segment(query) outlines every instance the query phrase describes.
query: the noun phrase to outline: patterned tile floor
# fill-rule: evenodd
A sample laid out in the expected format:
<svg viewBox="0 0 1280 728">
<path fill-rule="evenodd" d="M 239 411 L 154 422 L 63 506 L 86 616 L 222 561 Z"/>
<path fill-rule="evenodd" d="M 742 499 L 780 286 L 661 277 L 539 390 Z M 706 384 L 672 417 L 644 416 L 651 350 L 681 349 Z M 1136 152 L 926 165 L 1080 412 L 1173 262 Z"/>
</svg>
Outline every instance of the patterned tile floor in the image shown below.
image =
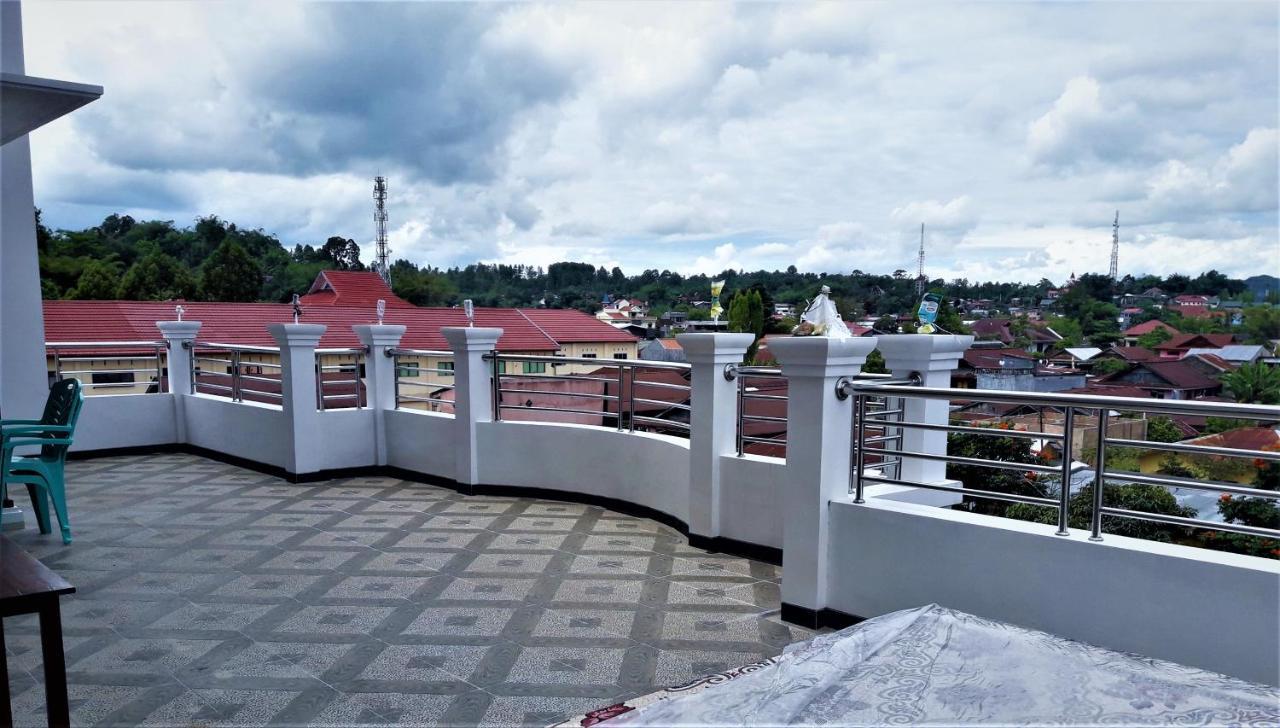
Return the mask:
<svg viewBox="0 0 1280 728">
<path fill-rule="evenodd" d="M 40 536 L 27 507 L 28 529 L 8 534 L 79 588 L 62 603 L 73 724 L 82 725 L 547 725 L 596 707 L 769 656 L 812 633 L 777 619 L 780 569 L 767 564 L 702 552 L 665 525 L 591 506 L 522 498 L 463 496 L 450 490 L 387 478 L 353 478 L 302 486 L 193 455 L 112 457 L 69 463 L 69 495 L 75 541 L 65 548 L 55 536 Z M 34 618 L 4 620 L 17 725 L 44 725 L 38 629 Z"/>
</svg>

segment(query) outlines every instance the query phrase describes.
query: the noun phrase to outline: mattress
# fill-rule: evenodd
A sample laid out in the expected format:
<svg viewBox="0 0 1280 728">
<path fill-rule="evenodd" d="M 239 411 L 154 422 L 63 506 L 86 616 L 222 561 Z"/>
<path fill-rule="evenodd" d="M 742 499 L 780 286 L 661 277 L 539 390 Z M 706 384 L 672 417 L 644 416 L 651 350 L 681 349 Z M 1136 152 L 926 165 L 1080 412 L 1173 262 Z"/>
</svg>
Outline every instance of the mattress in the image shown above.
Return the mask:
<svg viewBox="0 0 1280 728">
<path fill-rule="evenodd" d="M 1095 646 L 937 606 L 933 605 L 888 614 L 796 645 L 770 660 L 590 713 L 562 725 L 652 726 L 903 725 L 1210 725 L 1275 726 L 1280 724 L 1280 691 L 1219 674 Z"/>
</svg>

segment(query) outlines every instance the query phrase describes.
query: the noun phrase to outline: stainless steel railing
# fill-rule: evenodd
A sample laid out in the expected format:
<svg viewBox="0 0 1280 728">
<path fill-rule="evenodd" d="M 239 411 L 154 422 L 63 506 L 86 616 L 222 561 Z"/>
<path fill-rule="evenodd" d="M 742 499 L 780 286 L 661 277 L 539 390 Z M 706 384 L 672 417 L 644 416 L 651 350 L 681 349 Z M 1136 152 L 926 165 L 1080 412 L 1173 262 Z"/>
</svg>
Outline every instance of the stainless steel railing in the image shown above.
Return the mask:
<svg viewBox="0 0 1280 728">
<path fill-rule="evenodd" d="M 898 428 L 993 437 L 1028 438 L 1059 445 L 1059 464 L 1016 462 L 936 453 L 908 452 L 900 446 L 881 450 L 885 456 L 938 461 L 953 465 L 1018 471 L 1061 478 L 1057 497 L 1044 497 L 979 489 L 946 484 L 903 480 L 899 474 L 891 477 L 866 466 L 864 448 L 855 447 L 850 489 L 856 503 L 863 503 L 866 483 L 908 486 L 955 493 L 969 497 L 1035 505 L 1057 509 L 1057 535 L 1068 535 L 1073 473 L 1088 467 L 1077 462 L 1073 435 L 1077 417 L 1094 414 L 1096 433 L 1089 524 L 1090 540 L 1101 541 L 1103 516 L 1280 539 L 1280 530 L 1246 525 L 1139 511 L 1108 506 L 1105 502 L 1106 482 L 1133 483 L 1280 500 L 1280 492 L 1248 487 L 1235 483 L 1108 469 L 1107 450 L 1109 446 L 1274 462 L 1280 461 L 1280 452 L 1226 448 L 1185 443 L 1166 443 L 1108 436 L 1121 412 L 1231 418 L 1264 422 L 1280 422 L 1280 409 L 1261 405 L 1134 398 L 1054 393 L 1035 393 L 927 387 L 879 382 L 851 381 L 843 389 L 856 398 L 855 406 L 861 414 L 869 397 L 877 396 L 1022 405 L 1053 409 L 1062 413 L 1062 433 L 899 420 L 888 422 L 867 413 L 855 418 L 855 443 L 866 441 L 866 428 L 878 425 Z"/>
<path fill-rule="evenodd" d="M 191 393 L 225 397 L 237 402 L 247 401 L 280 405 L 283 400 L 281 375 L 282 367 L 278 360 L 280 353 L 279 348 L 208 342 L 196 342 L 192 348 Z M 251 357 L 276 357 L 276 362 L 256 360 Z"/>
<path fill-rule="evenodd" d="M 613 426 L 620 431 L 650 431 L 688 437 L 690 428 L 690 365 L 684 363 L 557 356 L 503 354 L 492 352 L 484 357 L 490 363 L 494 419 L 535 420 Z M 519 373 L 506 372 L 508 363 L 517 363 L 527 370 Z M 588 370 L 578 373 L 556 373 L 561 368 Z M 556 403 L 575 400 L 572 407 Z"/>
<path fill-rule="evenodd" d="M 364 359 L 367 352 L 363 346 L 354 348 L 328 348 L 315 350 L 316 394 L 317 408 L 322 411 L 338 408 L 352 408 L 359 409 L 367 404 L 364 382 Z M 323 357 L 350 357 L 352 361 L 333 364 L 322 364 Z"/>
<path fill-rule="evenodd" d="M 145 393 L 161 393 L 167 391 L 167 350 L 165 341 L 115 341 L 111 342 L 45 342 L 46 352 L 52 359 L 52 377 L 55 382 L 68 377 L 78 378 L 88 393 L 93 394 L 96 390 L 129 389 L 146 386 Z M 93 381 L 99 374 L 119 381 Z M 93 368 L 94 363 L 108 363 L 107 367 Z M 136 362 L 148 362 L 145 366 L 129 366 Z M 138 375 L 146 377 L 142 382 L 137 381 Z"/>
<path fill-rule="evenodd" d="M 437 412 L 454 413 L 455 384 L 436 381 L 419 381 L 423 375 L 431 375 L 433 379 L 453 377 L 455 372 L 452 367 L 454 354 L 450 351 L 398 348 L 386 350 L 385 355 L 393 360 L 395 372 L 395 405 L 397 409 L 403 408 L 424 409 Z M 448 360 L 449 367 L 442 366 L 447 362 L 442 361 L 434 367 L 426 367 L 421 360 Z"/>
</svg>

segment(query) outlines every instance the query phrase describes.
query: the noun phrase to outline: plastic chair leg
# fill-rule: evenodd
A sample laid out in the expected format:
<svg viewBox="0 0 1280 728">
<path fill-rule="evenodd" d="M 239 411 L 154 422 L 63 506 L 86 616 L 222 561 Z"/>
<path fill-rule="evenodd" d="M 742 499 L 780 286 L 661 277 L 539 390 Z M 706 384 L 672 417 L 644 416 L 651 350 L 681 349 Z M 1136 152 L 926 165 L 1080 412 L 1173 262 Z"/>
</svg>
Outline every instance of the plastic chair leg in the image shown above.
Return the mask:
<svg viewBox="0 0 1280 728">
<path fill-rule="evenodd" d="M 72 540 L 68 509 L 67 508 L 65 496 L 65 490 L 61 483 L 52 483 L 48 489 L 57 517 L 60 527 L 62 540 L 64 544 L 70 544 Z"/>
<path fill-rule="evenodd" d="M 26 483 L 39 529 L 41 534 L 47 534 L 51 533 L 50 517 L 48 503 L 44 487 L 33 483 Z"/>
</svg>

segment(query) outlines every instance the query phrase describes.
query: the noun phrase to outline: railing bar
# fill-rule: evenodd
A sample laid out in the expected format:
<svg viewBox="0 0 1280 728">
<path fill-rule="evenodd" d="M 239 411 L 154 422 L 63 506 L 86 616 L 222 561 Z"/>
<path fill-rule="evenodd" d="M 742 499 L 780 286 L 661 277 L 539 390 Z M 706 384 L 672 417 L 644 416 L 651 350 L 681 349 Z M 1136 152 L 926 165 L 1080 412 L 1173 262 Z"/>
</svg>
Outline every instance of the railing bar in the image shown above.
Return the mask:
<svg viewBox="0 0 1280 728">
<path fill-rule="evenodd" d="M 559 396 L 566 396 L 615 401 L 619 398 L 615 395 L 571 392 L 564 392 L 541 390 L 535 390 L 508 388 L 500 388 L 499 391 L 503 393 L 533 394 Z"/>
<path fill-rule="evenodd" d="M 744 436 L 742 441 L 750 443 L 768 444 L 783 445 L 787 443 L 785 438 L 774 439 L 749 436 Z"/>
<path fill-rule="evenodd" d="M 578 414 L 596 416 L 609 416 L 613 414 L 602 410 L 582 410 L 563 408 L 558 408 L 535 406 L 528 406 L 512 404 L 500 404 L 501 409 L 527 411 L 556 412 L 570 414 Z"/>
<path fill-rule="evenodd" d="M 912 452 L 885 448 L 874 451 L 884 455 L 893 455 L 907 458 L 931 460 L 978 467 L 987 467 L 1028 472 L 1049 473 L 1058 473 L 1059 467 L 1039 464 L 991 460 L 939 454 L 918 452 Z"/>
<path fill-rule="evenodd" d="M 1198 454 L 1220 455 L 1276 461 L 1280 461 L 1280 452 L 1274 451 L 1241 449 L 1180 443 L 1170 443 L 1123 439 L 1108 438 L 1107 444 L 1111 445 L 1153 450 L 1157 450 Z"/>
<path fill-rule="evenodd" d="M 757 415 L 747 415 L 743 414 L 742 419 L 747 420 L 785 423 L 789 420 L 785 417 Z"/>
<path fill-rule="evenodd" d="M 951 486 L 939 483 L 929 483 L 910 481 L 871 475 L 863 475 L 863 481 L 874 482 L 885 484 L 929 489 L 957 493 L 985 498 L 1052 507 L 1056 506 L 1057 502 L 1053 499 L 1033 496 L 1027 496 L 955 486 Z"/>
<path fill-rule="evenodd" d="M 402 379 L 396 380 L 402 385 L 425 387 L 439 389 L 455 389 L 457 385 L 453 384 L 433 383 Z"/>
<path fill-rule="evenodd" d="M 518 378 L 530 380 L 536 380 L 540 379 L 562 381 L 584 381 L 601 382 L 609 384 L 615 384 L 617 380 L 615 378 L 595 377 L 572 375 L 555 375 L 524 373 L 504 373 L 499 374 L 503 378 Z"/>
<path fill-rule="evenodd" d="M 1111 507 L 1102 507 L 1101 514 L 1116 517 L 1121 517 L 1199 528 L 1204 528 L 1274 538 L 1280 538 L 1280 530 L 1236 524 L 1137 511 Z"/>
<path fill-rule="evenodd" d="M 1201 491 L 1229 493 L 1244 496 L 1266 498 L 1280 501 L 1280 491 L 1263 490 L 1221 481 L 1199 481 L 1169 476 L 1152 475 L 1122 471 L 1109 471 L 1104 474 L 1106 478 L 1141 484 L 1157 485 L 1167 487 L 1191 489 Z"/>
<path fill-rule="evenodd" d="M 765 400 L 786 401 L 789 399 L 787 395 L 763 395 L 747 393 L 742 397 L 745 399 Z"/>
<path fill-rule="evenodd" d="M 1038 431 L 1008 430 L 992 427 L 978 427 L 954 425 L 945 425 L 903 420 L 883 420 L 868 418 L 867 422 L 869 426 L 876 425 L 936 431 L 964 433 L 1000 437 L 1006 436 L 1057 441 L 1063 438 L 1062 434 L 1050 433 Z"/>
<path fill-rule="evenodd" d="M 631 402 L 637 402 L 656 405 L 686 411 L 691 411 L 691 407 L 685 404 L 660 400 L 656 400 L 639 397 L 633 397 Z"/>
<path fill-rule="evenodd" d="M 634 419 L 641 422 L 650 422 L 685 430 L 689 430 L 690 426 L 688 423 L 645 416 L 637 415 Z"/>
</svg>

